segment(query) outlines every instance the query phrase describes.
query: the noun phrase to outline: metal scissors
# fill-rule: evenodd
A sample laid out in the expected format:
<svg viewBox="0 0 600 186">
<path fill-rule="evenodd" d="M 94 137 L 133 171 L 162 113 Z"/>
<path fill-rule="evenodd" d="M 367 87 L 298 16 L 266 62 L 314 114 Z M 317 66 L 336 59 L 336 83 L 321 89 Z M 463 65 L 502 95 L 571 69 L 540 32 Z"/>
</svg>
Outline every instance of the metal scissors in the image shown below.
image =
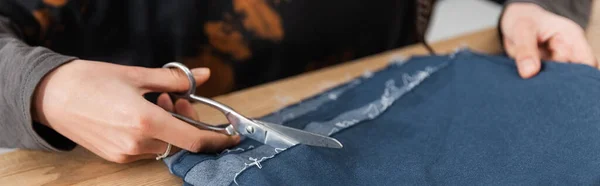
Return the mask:
<svg viewBox="0 0 600 186">
<path fill-rule="evenodd" d="M 186 99 L 192 102 L 199 102 L 210 106 L 222 112 L 230 123 L 222 126 L 215 126 L 200 122 L 172 112 L 171 115 L 183 121 L 209 130 L 222 131 L 230 135 L 240 134 L 272 147 L 283 149 L 299 144 L 331 148 L 342 148 L 342 144 L 337 140 L 333 138 L 285 126 L 252 119 L 246 117 L 227 106 L 211 99 L 195 95 L 196 85 L 195 79 L 191 71 L 183 64 L 176 62 L 171 62 L 164 65 L 163 68 L 177 68 L 185 73 L 188 78 L 190 88 L 184 93 L 169 93 L 172 97 Z"/>
</svg>

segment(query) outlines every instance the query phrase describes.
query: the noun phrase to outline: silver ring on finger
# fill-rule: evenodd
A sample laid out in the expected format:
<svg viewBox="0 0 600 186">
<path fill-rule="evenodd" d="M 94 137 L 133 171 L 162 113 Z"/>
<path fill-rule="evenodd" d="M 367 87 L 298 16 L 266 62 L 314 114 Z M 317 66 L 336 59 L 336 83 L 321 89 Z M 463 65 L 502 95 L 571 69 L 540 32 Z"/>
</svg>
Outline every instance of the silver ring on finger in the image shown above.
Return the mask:
<svg viewBox="0 0 600 186">
<path fill-rule="evenodd" d="M 166 143 L 168 144 L 166 149 L 164 153 L 162 154 L 158 154 L 158 157 L 157 155 L 156 160 L 160 160 L 169 156 L 172 146 L 170 143 Z"/>
</svg>

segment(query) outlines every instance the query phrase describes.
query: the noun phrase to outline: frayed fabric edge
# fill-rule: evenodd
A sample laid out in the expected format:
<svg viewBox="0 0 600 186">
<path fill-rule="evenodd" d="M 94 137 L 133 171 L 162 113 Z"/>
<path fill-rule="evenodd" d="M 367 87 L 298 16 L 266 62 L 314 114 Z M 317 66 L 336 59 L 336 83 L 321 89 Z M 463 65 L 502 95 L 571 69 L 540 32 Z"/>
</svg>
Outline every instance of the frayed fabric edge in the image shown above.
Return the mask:
<svg viewBox="0 0 600 186">
<path fill-rule="evenodd" d="M 398 87 L 394 79 L 390 79 L 385 82 L 384 92 L 382 94 L 379 99 L 376 99 L 369 103 L 361 107 L 344 112 L 333 119 L 325 122 L 312 122 L 307 125 L 304 130 L 324 135 L 331 135 L 344 129 L 365 121 L 370 120 L 375 118 L 387 110 L 394 102 L 407 93 L 426 79 L 432 74 L 444 67 L 446 63 L 439 66 L 431 67 L 433 66 L 428 66 L 423 70 L 418 71 L 414 74 L 404 73 L 402 76 L 402 86 Z"/>
<path fill-rule="evenodd" d="M 332 120 L 325 123 L 313 124 L 314 123 L 309 124 L 304 130 L 318 133 L 326 135 L 331 135 L 357 124 L 367 120 L 373 119 L 382 113 L 397 100 L 404 95 L 417 86 L 426 79 L 439 70 L 447 66 L 448 62 L 434 67 L 428 65 L 424 70 L 418 71 L 412 75 L 405 73 L 402 78 L 403 84 L 401 87 L 397 87 L 395 81 L 392 79 L 386 81 L 386 88 L 380 99 L 375 100 L 371 103 L 357 109 L 351 110 L 340 115 Z M 236 185 L 239 185 L 236 178 L 246 170 L 254 166 L 255 166 L 262 170 L 262 162 L 275 157 L 279 153 L 287 149 L 274 149 L 275 153 L 272 155 L 259 158 L 248 158 L 252 161 L 248 163 L 244 163 L 244 167 L 234 176 L 233 181 Z M 330 126 L 326 130 L 322 127 L 316 127 L 319 129 L 311 129 L 311 124 L 313 125 Z M 362 113 L 363 118 L 353 118 L 353 116 L 359 115 Z"/>
<path fill-rule="evenodd" d="M 265 146 L 259 146 L 263 148 L 254 149 L 250 148 L 244 150 L 234 149 L 226 150 L 218 155 L 225 155 L 223 156 L 234 155 L 240 155 L 240 159 L 248 158 L 248 161 L 244 162 L 242 167 L 240 164 L 241 170 L 233 175 L 232 174 L 233 179 L 229 182 L 239 185 L 236 179 L 240 175 L 246 170 L 255 166 L 262 168 L 261 163 L 269 159 L 273 158 L 278 154 L 287 149 L 281 149 L 265 148 Z M 409 82 L 416 80 L 411 78 L 423 76 L 423 72 L 429 73 L 423 78 L 416 78 L 419 82 L 414 85 L 396 98 L 395 101 L 401 96 L 408 92 L 438 70 L 448 65 L 451 60 L 464 51 L 468 52 L 468 48 L 458 48 L 450 55 L 448 60 L 435 67 L 428 66 L 423 70 L 418 72 L 412 76 L 408 75 L 403 77 L 403 87 Z M 275 114 L 264 116 L 267 118 L 279 114 L 278 117 L 282 117 L 281 112 L 285 110 L 294 110 L 294 108 L 307 103 L 318 98 L 327 97 L 327 102 L 338 99 L 336 95 L 333 99 L 328 93 L 336 92 L 333 90 L 341 88 L 345 90 L 339 91 L 339 95 L 349 89 L 361 83 L 361 79 L 371 78 L 371 75 L 363 75 L 363 76 L 349 82 L 345 85 L 342 85 L 336 88 L 333 88 L 328 91 L 324 91 L 324 94 L 308 99 L 307 100 L 275 112 Z M 393 56 L 394 58 L 390 60 L 390 65 L 395 65 L 402 66 L 413 58 L 408 58 L 404 56 Z M 243 153 L 252 153 L 254 151 L 270 152 L 274 154 L 255 158 L 249 155 L 237 154 L 228 154 L 235 151 L 240 151 Z M 298 116 L 279 118 L 275 119 L 290 120 L 298 117 L 302 115 L 296 115 Z M 346 128 L 361 122 L 349 122 L 354 123 L 341 128 Z M 328 134 L 333 134 L 341 130 L 329 131 Z M 352 86 L 344 88 L 342 87 L 351 85 Z M 389 85 L 390 90 L 394 88 Z M 391 85 L 390 81 L 386 82 Z M 398 89 L 403 89 L 401 88 L 395 87 Z M 322 105 L 323 103 L 315 105 Z M 341 124 L 337 126 L 342 126 Z M 421 73 L 421 75 L 417 74 Z"/>
</svg>

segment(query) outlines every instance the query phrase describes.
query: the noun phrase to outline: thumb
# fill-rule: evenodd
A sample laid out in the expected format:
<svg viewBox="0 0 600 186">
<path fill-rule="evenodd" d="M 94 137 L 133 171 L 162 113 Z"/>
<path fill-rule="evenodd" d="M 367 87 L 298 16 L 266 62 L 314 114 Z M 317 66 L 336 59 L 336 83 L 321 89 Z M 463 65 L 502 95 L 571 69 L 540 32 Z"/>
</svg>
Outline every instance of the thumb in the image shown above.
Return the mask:
<svg viewBox="0 0 600 186">
<path fill-rule="evenodd" d="M 184 72 L 179 69 L 175 68 L 146 68 L 138 70 L 139 74 L 135 76 L 137 78 L 136 82 L 139 82 L 139 86 L 143 93 L 151 92 L 186 92 L 189 88 L 189 82 L 188 78 Z M 209 78 L 210 74 L 210 70 L 207 68 L 195 68 L 191 70 L 196 82 L 196 86 L 203 84 Z"/>
<path fill-rule="evenodd" d="M 515 59 L 516 65 L 520 76 L 525 79 L 530 78 L 537 74 L 541 70 L 540 52 L 538 48 L 538 43 L 536 35 L 536 31 L 530 26 L 526 26 L 521 29 L 517 32 L 513 35 L 505 38 L 505 42 L 507 50 L 510 51 L 509 55 Z"/>
<path fill-rule="evenodd" d="M 521 53 L 524 53 L 519 55 L 515 58 L 519 74 L 521 77 L 526 79 L 530 78 L 534 76 L 540 71 L 541 67 L 541 63 L 539 57 L 534 57 L 533 52 L 528 53 L 524 52 Z"/>
</svg>

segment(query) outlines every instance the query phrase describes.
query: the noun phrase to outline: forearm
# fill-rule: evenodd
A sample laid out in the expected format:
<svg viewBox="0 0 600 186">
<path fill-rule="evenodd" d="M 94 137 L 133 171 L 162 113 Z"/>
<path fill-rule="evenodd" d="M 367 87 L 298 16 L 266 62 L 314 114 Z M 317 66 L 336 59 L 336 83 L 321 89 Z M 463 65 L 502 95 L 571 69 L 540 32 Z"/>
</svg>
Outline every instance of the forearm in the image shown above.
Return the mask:
<svg viewBox="0 0 600 186">
<path fill-rule="evenodd" d="M 22 37 L 17 28 L 8 18 L 0 16 L 0 147 L 19 148 L 51 150 L 68 150 L 74 147 L 74 143 L 68 140 L 52 130 L 39 124 L 33 122 L 31 110 L 32 106 L 32 96 L 38 84 L 45 74 L 65 63 L 76 58 L 58 54 L 46 48 L 37 46 L 30 46 L 22 41 Z"/>
</svg>

